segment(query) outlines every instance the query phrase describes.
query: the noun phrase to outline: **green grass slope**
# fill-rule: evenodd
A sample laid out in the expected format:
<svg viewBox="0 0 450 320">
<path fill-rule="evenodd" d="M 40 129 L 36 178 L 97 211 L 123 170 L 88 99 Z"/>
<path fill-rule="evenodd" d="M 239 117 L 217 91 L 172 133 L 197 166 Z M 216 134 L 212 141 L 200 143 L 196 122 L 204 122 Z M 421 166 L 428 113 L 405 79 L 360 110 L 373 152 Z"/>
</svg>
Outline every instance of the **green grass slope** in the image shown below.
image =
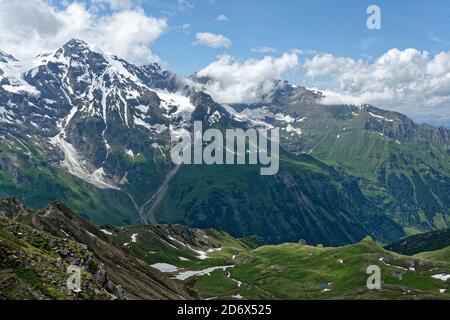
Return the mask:
<svg viewBox="0 0 450 320">
<path fill-rule="evenodd" d="M 384 249 L 369 238 L 355 244 L 336 248 L 290 243 L 272 246 L 263 246 L 253 250 L 242 246 L 240 242 L 229 241 L 227 236 L 219 250 L 211 251 L 207 259 L 201 260 L 177 240 L 168 238 L 166 246 L 176 246 L 178 251 L 172 248 L 172 253 L 166 256 L 158 253 L 161 249 L 165 253 L 166 247 L 150 248 L 148 238 L 140 238 L 144 229 L 119 230 L 120 236 L 115 235 L 116 240 L 128 241 L 127 246 L 132 254 L 137 255 L 153 264 L 167 264 L 177 270 L 164 271 L 178 281 L 196 288 L 200 299 L 283 299 L 291 300 L 332 299 L 450 299 L 449 290 L 449 283 L 432 277 L 437 275 L 450 273 L 450 262 L 413 257 L 402 256 Z M 366 284 L 368 276 L 366 269 L 373 264 L 381 268 L 382 290 L 368 290 Z M 140 232 L 135 243 L 130 242 L 130 236 Z M 189 259 L 180 260 L 180 255 Z M 201 239 L 204 234 L 198 234 Z"/>
<path fill-rule="evenodd" d="M 438 250 L 430 252 L 423 252 L 415 255 L 413 256 L 422 259 L 426 259 L 439 261 L 450 262 L 450 246 L 445 248 Z"/>
</svg>

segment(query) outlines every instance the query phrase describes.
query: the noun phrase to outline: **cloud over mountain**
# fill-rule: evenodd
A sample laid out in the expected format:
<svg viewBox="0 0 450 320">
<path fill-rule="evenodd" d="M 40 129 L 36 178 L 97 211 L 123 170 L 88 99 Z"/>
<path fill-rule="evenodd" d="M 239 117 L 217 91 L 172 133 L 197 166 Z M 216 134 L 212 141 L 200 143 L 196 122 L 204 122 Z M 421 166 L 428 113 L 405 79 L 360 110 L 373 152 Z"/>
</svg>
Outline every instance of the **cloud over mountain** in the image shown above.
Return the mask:
<svg viewBox="0 0 450 320">
<path fill-rule="evenodd" d="M 114 10 L 106 14 L 99 14 L 95 5 L 90 6 L 77 2 L 72 2 L 61 8 L 56 8 L 41 0 L 30 0 L 14 1 L 0 0 L 0 48 L 8 52 L 12 52 L 19 58 L 29 58 L 37 52 L 52 50 L 72 38 L 78 38 L 89 42 L 93 47 L 102 48 L 107 51 L 137 63 L 144 63 L 158 59 L 152 53 L 148 46 L 164 33 L 167 28 L 167 21 L 163 18 L 156 18 L 148 15 L 140 8 L 131 8 L 131 2 L 107 1 Z M 101 0 L 97 5 L 106 2 Z"/>
<path fill-rule="evenodd" d="M 282 78 L 284 74 L 295 69 L 299 66 L 299 58 L 297 54 L 293 52 L 287 52 L 277 59 L 271 56 L 267 56 L 261 59 L 250 59 L 242 62 L 228 55 L 223 55 L 203 69 L 198 72 L 198 76 L 210 79 L 206 86 L 206 91 L 218 101 L 225 103 L 250 103 L 259 102 L 261 98 L 270 94 L 274 88 L 274 81 Z"/>
<path fill-rule="evenodd" d="M 303 65 L 306 77 L 315 80 L 322 78 L 322 82 L 326 83 L 330 91 L 325 103 L 369 103 L 388 107 L 409 108 L 441 108 L 448 107 L 450 103 L 450 52 L 442 52 L 432 57 L 427 51 L 420 51 L 416 49 L 407 49 L 402 51 L 397 49 L 392 49 L 387 52 L 372 62 L 342 57 L 338 57 L 331 54 L 320 54 L 306 60 Z"/>
</svg>

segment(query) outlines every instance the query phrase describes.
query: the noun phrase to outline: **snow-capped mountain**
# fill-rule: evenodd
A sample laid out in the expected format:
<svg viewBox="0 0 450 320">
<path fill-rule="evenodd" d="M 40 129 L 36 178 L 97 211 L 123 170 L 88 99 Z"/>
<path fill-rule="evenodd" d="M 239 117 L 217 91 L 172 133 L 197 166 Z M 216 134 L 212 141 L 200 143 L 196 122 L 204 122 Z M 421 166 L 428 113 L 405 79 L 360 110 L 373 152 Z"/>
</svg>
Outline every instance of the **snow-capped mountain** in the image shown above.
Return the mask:
<svg viewBox="0 0 450 320">
<path fill-rule="evenodd" d="M 64 153 L 64 166 L 73 174 L 101 188 L 117 188 L 124 176 L 117 177 L 121 170 L 113 170 L 108 164 L 108 159 L 113 151 L 133 157 L 145 152 L 144 148 L 152 148 L 161 154 L 164 144 L 158 144 L 159 140 L 167 141 L 167 130 L 179 130 L 188 125 L 191 113 L 195 110 L 187 93 L 181 93 L 183 87 L 174 74 L 162 70 L 157 64 L 138 67 L 116 57 L 92 51 L 86 43 L 78 40 L 71 40 L 58 50 L 40 55 L 28 65 L 30 69 L 25 71 L 25 65 L 8 55 L 2 55 L 2 74 L 0 92 L 1 122 L 16 126 L 18 131 L 39 139 L 40 144 L 49 143 Z M 142 137 L 142 141 L 135 141 L 128 136 Z"/>
<path fill-rule="evenodd" d="M 30 61 L 20 61 L 4 51 L 0 53 L 0 195 L 20 196 L 29 206 L 38 208 L 50 200 L 62 199 L 92 222 L 116 225 L 149 222 L 182 223 L 198 227 L 213 227 L 231 232 L 237 236 L 260 235 L 270 242 L 298 241 L 298 237 L 307 239 L 310 243 L 341 244 L 351 242 L 370 233 L 381 239 L 392 241 L 403 235 L 402 227 L 428 230 L 448 225 L 450 170 L 450 130 L 416 124 L 404 115 L 366 105 L 321 105 L 323 93 L 281 81 L 274 82 L 275 90 L 255 104 L 219 104 L 205 92 L 210 79 L 191 77 L 186 79 L 164 70 L 157 64 L 137 66 L 115 56 L 93 50 L 83 41 L 71 40 L 59 49 L 40 55 Z M 204 166 L 184 168 L 175 166 L 170 159 L 171 136 L 190 132 L 194 120 L 203 122 L 205 127 L 225 128 L 280 127 L 283 152 L 278 176 L 265 179 L 250 174 L 251 169 L 240 166 L 221 168 Z"/>
<path fill-rule="evenodd" d="M 211 117 L 208 123 L 212 124 L 225 115 L 258 126 L 257 120 L 258 114 L 246 117 L 232 108 L 214 103 L 210 97 L 187 85 L 186 81 L 167 71 L 163 71 L 159 65 L 155 64 L 138 67 L 117 57 L 91 50 L 88 44 L 79 40 L 71 40 L 58 50 L 40 55 L 30 62 L 22 63 L 10 55 L 3 54 L 0 67 L 3 72 L 0 91 L 1 121 L 16 126 L 23 133 L 38 137 L 42 144 L 49 143 L 64 153 L 63 165 L 72 174 L 100 188 L 120 188 L 120 184 L 129 178 L 126 171 L 119 169 L 114 155 L 121 153 L 133 158 L 146 152 L 145 148 L 152 148 L 155 153 L 165 157 L 171 134 L 189 129 L 193 112 L 198 120 Z M 292 122 L 290 117 L 279 113 L 272 117 L 287 123 Z M 288 85 L 284 83 L 280 90 L 288 91 Z M 142 136 L 141 141 L 135 141 L 134 137 Z M 291 128 L 293 132 L 300 129 Z"/>
</svg>

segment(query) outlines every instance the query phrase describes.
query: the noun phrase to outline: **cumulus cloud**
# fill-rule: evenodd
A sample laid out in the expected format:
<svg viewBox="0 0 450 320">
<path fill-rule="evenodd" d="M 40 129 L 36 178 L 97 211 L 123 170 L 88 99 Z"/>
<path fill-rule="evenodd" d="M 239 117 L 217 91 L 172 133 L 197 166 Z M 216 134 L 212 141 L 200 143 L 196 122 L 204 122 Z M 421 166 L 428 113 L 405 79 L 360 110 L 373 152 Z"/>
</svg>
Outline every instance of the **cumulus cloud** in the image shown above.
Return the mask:
<svg viewBox="0 0 450 320">
<path fill-rule="evenodd" d="M 321 78 L 321 82 L 327 83 L 328 89 L 326 103 L 367 103 L 394 108 L 405 111 L 409 108 L 432 107 L 441 108 L 450 106 L 450 52 L 442 52 L 432 57 L 427 51 L 421 51 L 414 49 L 407 49 L 402 51 L 397 49 L 392 49 L 372 62 L 336 56 L 329 54 L 320 54 L 306 60 L 303 66 L 307 78 L 314 79 Z"/>
<path fill-rule="evenodd" d="M 225 14 L 221 14 L 215 18 L 216 21 L 225 22 L 229 21 L 229 19 Z"/>
<path fill-rule="evenodd" d="M 224 103 L 251 103 L 262 102 L 263 98 L 268 96 L 273 92 L 275 84 L 274 80 L 281 79 L 284 74 L 295 69 L 299 66 L 299 59 L 297 53 L 293 52 L 288 52 L 277 58 L 267 56 L 259 60 L 251 59 L 243 62 L 239 61 L 228 55 L 223 55 L 203 69 L 197 73 L 198 77 L 209 79 L 204 89 L 217 101 Z"/>
<path fill-rule="evenodd" d="M 220 34 L 216 34 L 207 32 L 200 32 L 196 34 L 196 39 L 195 44 L 199 44 L 208 46 L 208 47 L 217 49 L 218 48 L 228 48 L 232 45 L 232 41 L 226 37 Z"/>
<path fill-rule="evenodd" d="M 107 15 L 100 15 L 89 9 L 80 2 L 70 2 L 62 9 L 53 8 L 48 2 L 41 0 L 26 0 L 16 1 L 0 0 L 0 48 L 22 59 L 32 58 L 39 53 L 56 49 L 72 38 L 84 40 L 97 49 L 101 48 L 108 52 L 112 53 L 136 63 L 146 63 L 157 59 L 148 47 L 167 30 L 167 21 L 162 18 L 147 16 L 142 9 L 137 8 L 116 10 Z M 119 5 L 119 1 L 107 0 L 112 5 Z"/>
</svg>

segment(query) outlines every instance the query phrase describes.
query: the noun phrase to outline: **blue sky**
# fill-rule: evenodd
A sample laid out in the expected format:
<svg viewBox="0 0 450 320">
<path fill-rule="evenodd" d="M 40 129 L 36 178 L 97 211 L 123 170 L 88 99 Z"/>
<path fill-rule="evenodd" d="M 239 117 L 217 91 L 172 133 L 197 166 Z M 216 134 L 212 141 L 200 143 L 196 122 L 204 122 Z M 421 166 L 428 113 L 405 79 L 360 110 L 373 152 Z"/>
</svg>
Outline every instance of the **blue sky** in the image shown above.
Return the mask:
<svg viewBox="0 0 450 320">
<path fill-rule="evenodd" d="M 326 0 L 216 0 L 214 4 L 207 0 L 192 1 L 192 6 L 177 11 L 176 1 L 145 1 L 143 6 L 147 13 L 159 16 L 170 10 L 173 16 L 168 16 L 169 31 L 152 45 L 153 51 L 174 69 L 185 74 L 189 74 L 205 66 L 205 62 L 214 60 L 217 55 L 225 52 L 242 59 L 251 58 L 260 58 L 261 54 L 251 52 L 252 48 L 267 46 L 277 48 L 277 54 L 293 49 L 312 50 L 356 58 L 364 58 L 377 57 L 392 48 L 414 48 L 432 53 L 450 50 L 450 3 L 445 0 L 417 1 L 411 0 L 381 0 L 375 1 L 353 0 L 344 1 Z M 210 32 L 224 35 L 233 41 L 232 46 L 227 49 L 212 49 L 201 46 L 193 46 L 194 36 L 197 32 Z M 370 4 L 378 4 L 382 11 L 382 30 L 368 30 L 366 26 L 367 15 L 366 10 Z M 213 20 L 222 13 L 230 19 L 226 23 Z M 191 25 L 189 32 L 183 32 L 179 27 L 187 23 Z"/>
</svg>

